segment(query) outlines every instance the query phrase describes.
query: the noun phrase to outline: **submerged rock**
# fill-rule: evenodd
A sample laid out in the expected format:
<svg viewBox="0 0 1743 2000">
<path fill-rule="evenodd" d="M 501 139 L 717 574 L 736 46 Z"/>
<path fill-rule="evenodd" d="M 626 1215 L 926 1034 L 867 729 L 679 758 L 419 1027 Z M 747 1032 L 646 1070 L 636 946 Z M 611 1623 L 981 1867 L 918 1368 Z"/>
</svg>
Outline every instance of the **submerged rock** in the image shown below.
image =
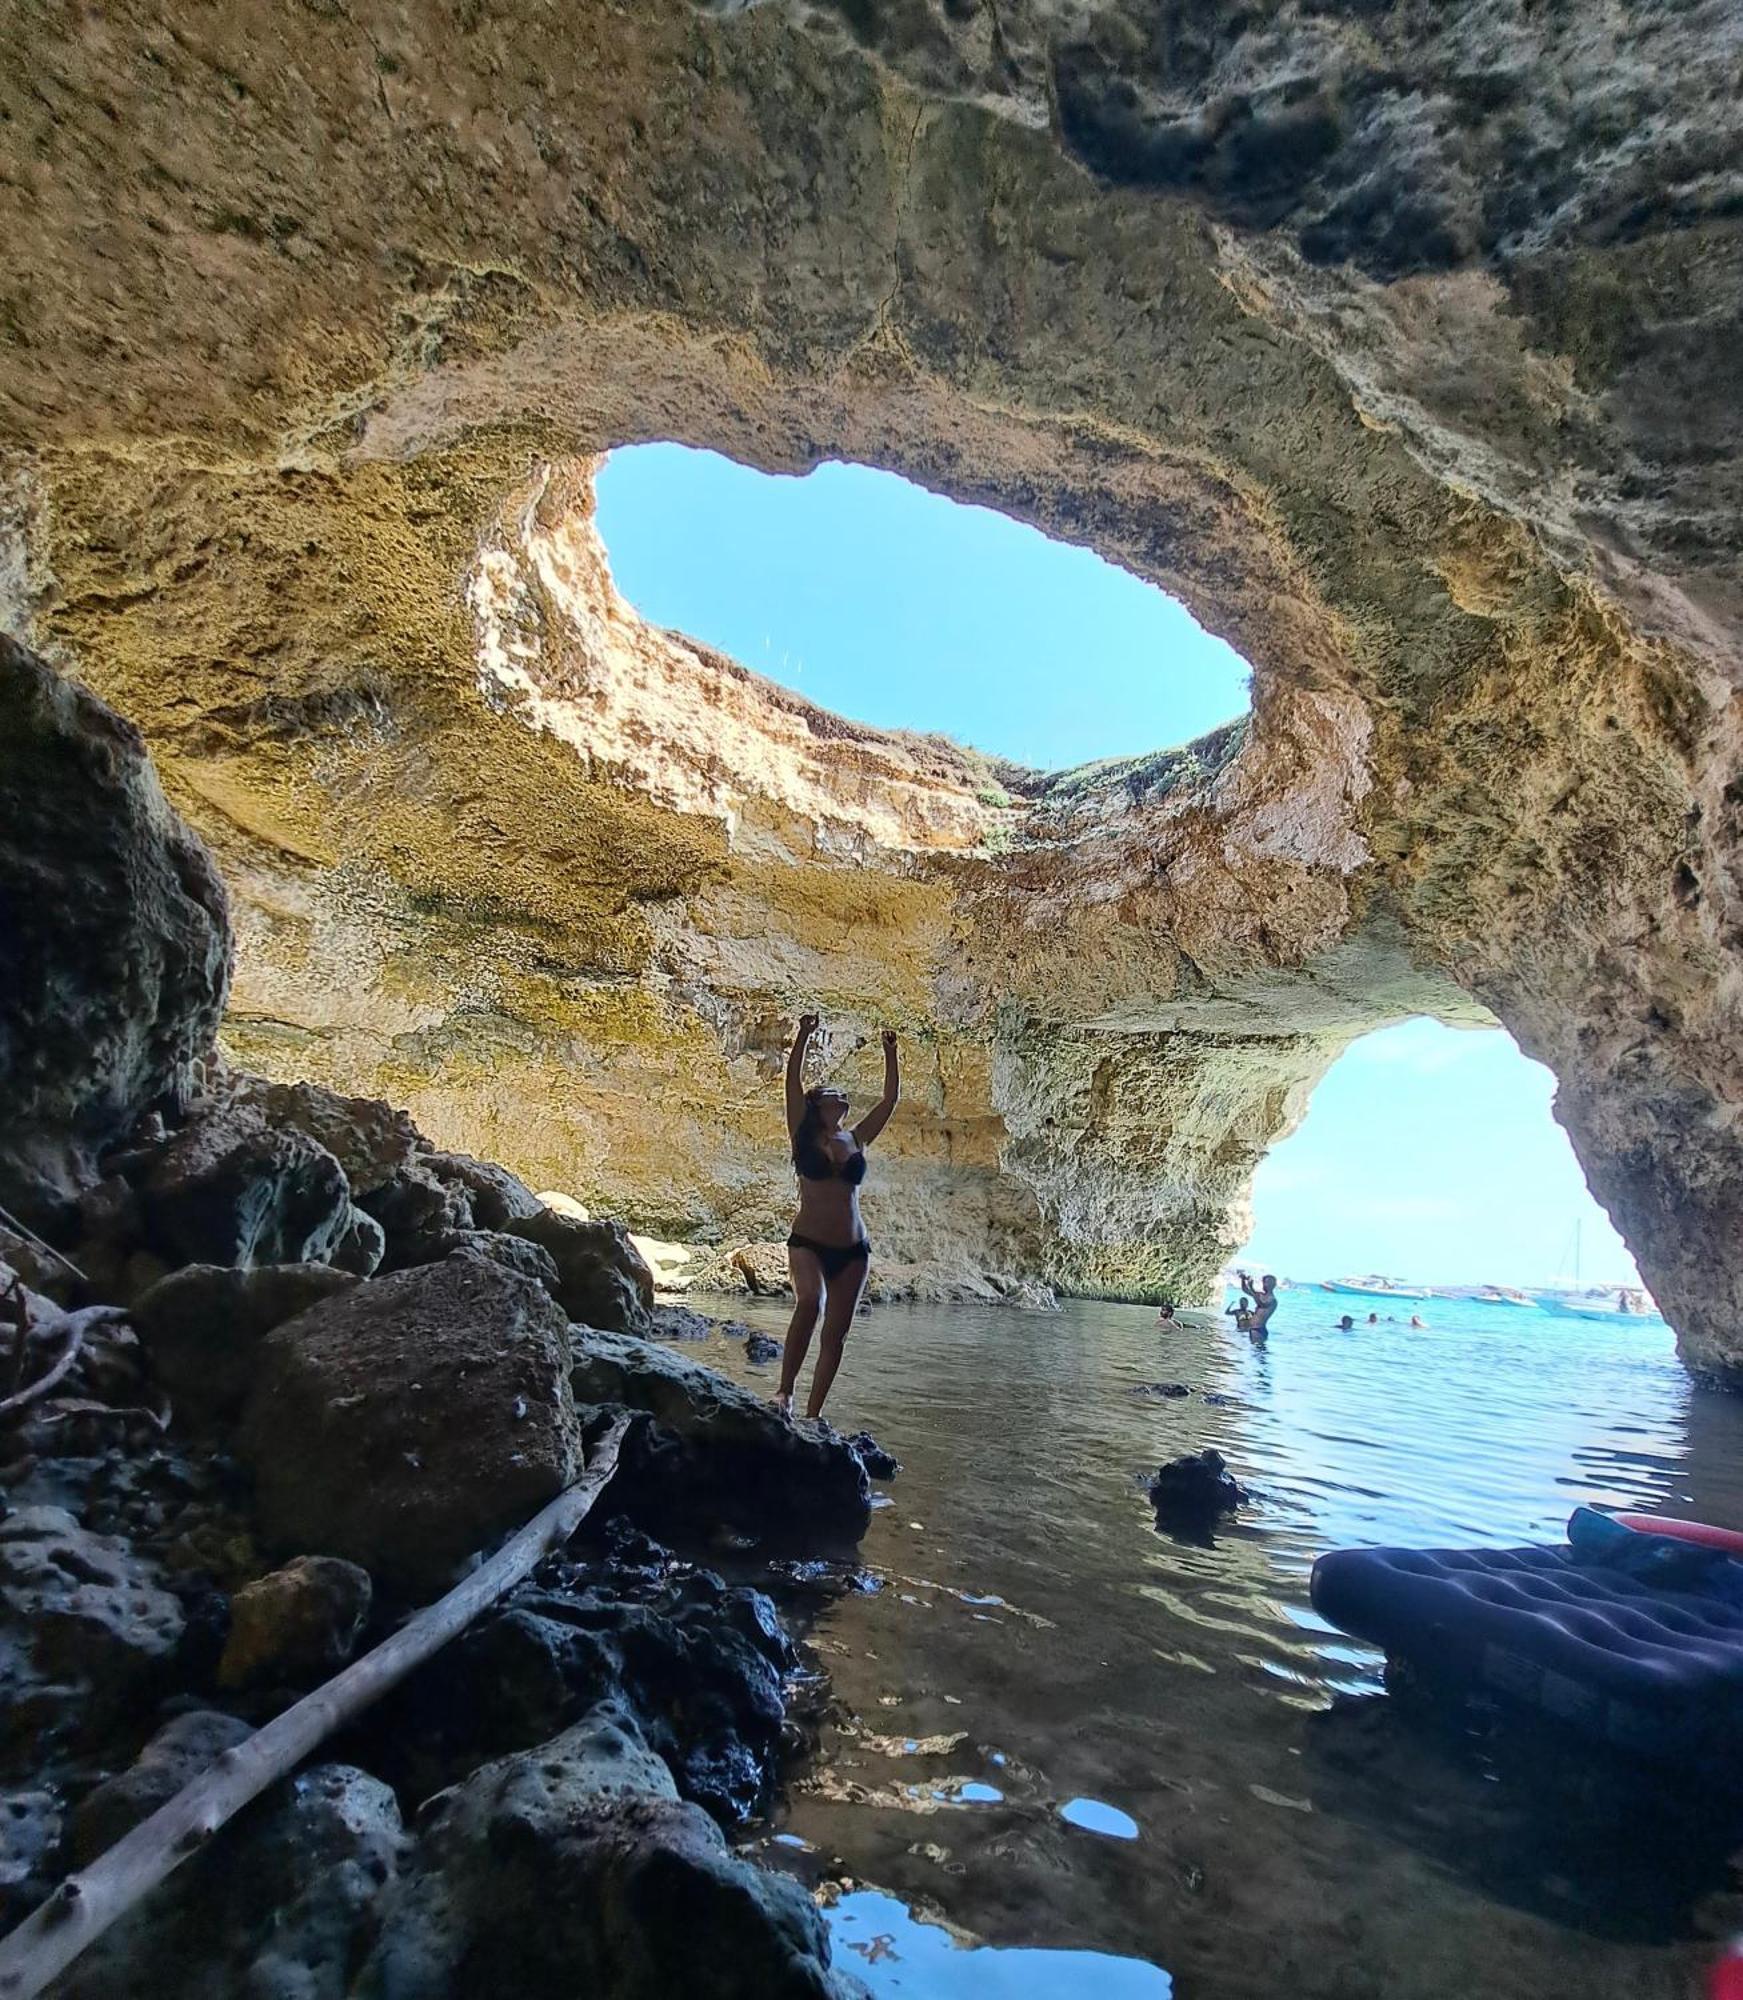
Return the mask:
<svg viewBox="0 0 1743 2000">
<path fill-rule="evenodd" d="M 1177 1400 L 1189 1397 L 1192 1392 L 1188 1385 L 1176 1382 L 1152 1382 L 1134 1385 L 1129 1392 L 1133 1396 L 1155 1400 Z"/>
<path fill-rule="evenodd" d="M 125 1139 L 154 1106 L 185 1101 L 194 1063 L 209 1051 L 229 988 L 230 923 L 225 893 L 205 846 L 168 805 L 134 726 L 7 635 L 0 635 L 0 1055 L 0 1201 L 39 1225 L 57 1198 L 91 1176 L 97 1154 Z"/>
<path fill-rule="evenodd" d="M 562 1311 L 539 1283 L 471 1250 L 429 1266 L 363 1281 L 268 1334 L 243 1424 L 241 1447 L 255 1475 L 260 1528 L 268 1540 L 281 1546 L 343 1555 L 397 1589 L 432 1594 L 451 1581 L 457 1564 L 523 1522 L 573 1478 L 579 1462 L 579 1435 L 569 1385 L 569 1329 Z"/>
<path fill-rule="evenodd" d="M 654 1294 L 652 1273 L 620 1223 L 601 1221 L 580 1221 L 543 1208 L 535 1215 L 508 1223 L 510 1232 L 544 1248 L 555 1261 L 558 1274 L 557 1296 L 572 1321 L 609 1331 L 643 1333 L 649 1329 Z"/>
<path fill-rule="evenodd" d="M 324 1264 L 290 1263 L 247 1269 L 194 1263 L 151 1286 L 129 1314 L 152 1369 L 170 1393 L 180 1413 L 221 1418 L 239 1412 L 251 1385 L 262 1340 L 274 1327 L 358 1282 L 355 1277 Z"/>
<path fill-rule="evenodd" d="M 668 1341 L 699 1341 L 709 1339 L 714 1331 L 714 1321 L 692 1308 L 659 1303 L 653 1307 L 650 1317 L 650 1331 L 653 1336 Z"/>
<path fill-rule="evenodd" d="M 529 2000 L 584 1994 L 641 2000 L 845 2000 L 853 1990 L 832 1976 L 824 1921 L 800 1887 L 732 1856 L 715 1824 L 699 1808 L 678 1800 L 669 1774 L 623 1710 L 605 1703 L 551 1742 L 483 1768 L 442 1800 L 419 1844 L 415 1868 L 388 1900 L 382 1933 L 357 1979 L 355 2000 L 472 2000 L 488 1992 L 510 1992 Z"/>
<path fill-rule="evenodd" d="M 1247 1502 L 1248 1495 L 1227 1471 L 1225 1460 L 1214 1448 L 1208 1448 L 1197 1454 L 1184 1456 L 1164 1464 L 1151 1477 L 1146 1488 L 1160 1525 L 1188 1530 L 1201 1529 Z"/>
<path fill-rule="evenodd" d="M 850 1447 L 832 1430 L 792 1424 L 754 1394 L 671 1349 L 623 1335 L 576 1327 L 572 1381 L 577 1404 L 625 1406 L 650 1413 L 655 1425 L 630 1436 L 612 1493 L 616 1504 L 656 1535 L 692 1536 L 705 1524 L 777 1539 L 805 1536 L 832 1542 L 857 1541 L 870 1519 L 869 1491 L 864 1469 Z"/>
<path fill-rule="evenodd" d="M 219 1684 L 228 1689 L 269 1682 L 292 1683 L 323 1678 L 350 1659 L 370 1611 L 373 1587 L 367 1570 L 331 1555 L 301 1558 L 243 1587 L 231 1599 L 229 1634 L 218 1668 Z"/>
<path fill-rule="evenodd" d="M 754 1364 L 763 1364 L 779 1360 L 783 1351 L 783 1343 L 772 1336 L 753 1330 L 746 1330 L 742 1341 L 747 1359 Z"/>
</svg>

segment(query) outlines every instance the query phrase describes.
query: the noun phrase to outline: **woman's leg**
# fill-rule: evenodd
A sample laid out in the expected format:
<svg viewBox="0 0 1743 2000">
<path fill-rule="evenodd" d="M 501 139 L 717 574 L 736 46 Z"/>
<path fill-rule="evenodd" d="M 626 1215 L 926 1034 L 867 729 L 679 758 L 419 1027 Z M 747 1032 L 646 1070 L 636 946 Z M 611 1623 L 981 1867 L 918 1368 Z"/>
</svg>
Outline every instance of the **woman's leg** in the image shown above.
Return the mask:
<svg viewBox="0 0 1743 2000">
<path fill-rule="evenodd" d="M 795 1295 L 795 1306 L 786 1336 L 776 1405 L 790 1415 L 795 1382 L 812 1340 L 824 1294 L 823 1268 L 814 1252 L 788 1245 L 789 1268 Z"/>
<path fill-rule="evenodd" d="M 807 1403 L 806 1416 L 811 1419 L 819 1416 L 841 1362 L 845 1341 L 869 1274 L 869 1258 L 860 1258 L 829 1279 L 818 1354 Z"/>
</svg>

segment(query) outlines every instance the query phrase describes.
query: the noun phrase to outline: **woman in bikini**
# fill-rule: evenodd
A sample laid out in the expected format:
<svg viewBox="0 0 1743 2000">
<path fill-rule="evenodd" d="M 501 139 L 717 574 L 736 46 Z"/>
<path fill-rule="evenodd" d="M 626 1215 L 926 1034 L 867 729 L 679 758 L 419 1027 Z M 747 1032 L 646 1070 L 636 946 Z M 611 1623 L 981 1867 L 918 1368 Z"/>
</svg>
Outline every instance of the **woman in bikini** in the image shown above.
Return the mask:
<svg viewBox="0 0 1743 2000">
<path fill-rule="evenodd" d="M 850 1101 L 840 1089 L 828 1084 L 803 1089 L 804 1059 L 820 1022 L 814 1012 L 801 1017 L 786 1069 L 786 1112 L 800 1194 L 799 1208 L 787 1246 L 796 1303 L 786 1338 L 777 1407 L 790 1416 L 795 1385 L 822 1311 L 821 1345 L 806 1406 L 807 1418 L 818 1417 L 840 1364 L 844 1343 L 868 1275 L 870 1246 L 859 1214 L 858 1191 L 866 1172 L 865 1150 L 885 1127 L 899 1097 L 899 1068 L 895 1033 L 884 1032 L 884 1088 L 878 1104 L 851 1129 L 843 1125 Z"/>
</svg>

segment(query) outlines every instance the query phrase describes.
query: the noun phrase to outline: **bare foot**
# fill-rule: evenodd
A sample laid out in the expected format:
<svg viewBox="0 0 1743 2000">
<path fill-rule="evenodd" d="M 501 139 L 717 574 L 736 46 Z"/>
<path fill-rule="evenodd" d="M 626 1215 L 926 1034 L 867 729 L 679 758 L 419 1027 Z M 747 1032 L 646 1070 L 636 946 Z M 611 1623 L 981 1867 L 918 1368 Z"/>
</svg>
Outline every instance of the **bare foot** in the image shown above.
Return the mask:
<svg viewBox="0 0 1743 2000">
<path fill-rule="evenodd" d="M 793 1414 L 793 1395 L 791 1391 L 778 1393 L 770 1399 L 771 1407 L 779 1414 L 791 1421 Z"/>
</svg>

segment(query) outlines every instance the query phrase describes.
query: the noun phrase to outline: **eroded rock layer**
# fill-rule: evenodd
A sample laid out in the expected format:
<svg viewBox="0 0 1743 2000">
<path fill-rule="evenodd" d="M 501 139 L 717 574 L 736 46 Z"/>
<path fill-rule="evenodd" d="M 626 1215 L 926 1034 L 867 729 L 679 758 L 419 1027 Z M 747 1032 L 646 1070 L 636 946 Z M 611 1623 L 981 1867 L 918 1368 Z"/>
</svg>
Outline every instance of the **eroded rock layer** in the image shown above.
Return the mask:
<svg viewBox="0 0 1743 2000">
<path fill-rule="evenodd" d="M 752 1241 L 785 1226 L 774 1068 L 785 1016 L 814 1002 L 838 1025 L 831 1060 L 864 1085 L 851 1042 L 888 1019 L 908 1036 L 914 1085 L 871 1220 L 896 1262 L 1189 1291 L 1220 1262 L 1251 1167 L 1353 1033 L 1409 1011 L 1502 1021 L 1561 1078 L 1560 1115 L 1695 1364 L 1722 1372 L 1740 1362 L 1738 1217 L 1737 204 L 1733 18 L 1636 0 L 1589 22 L 1503 0 L 1460 10 L 970 7 L 569 10 L 233 7 L 200 19 L 140 0 L 91 20 L 32 20 L 4 93 L 6 593 L 14 618 L 141 726 L 174 797 L 215 846 L 241 905 L 232 1043 L 251 1062 L 408 1102 L 429 1131 L 670 1235 Z M 611 595 L 588 520 L 588 455 L 659 435 L 794 469 L 829 454 L 869 460 L 1091 546 L 1178 594 L 1254 663 L 1252 723 L 1218 744 L 1048 783 L 838 722 L 635 620 Z"/>
</svg>

